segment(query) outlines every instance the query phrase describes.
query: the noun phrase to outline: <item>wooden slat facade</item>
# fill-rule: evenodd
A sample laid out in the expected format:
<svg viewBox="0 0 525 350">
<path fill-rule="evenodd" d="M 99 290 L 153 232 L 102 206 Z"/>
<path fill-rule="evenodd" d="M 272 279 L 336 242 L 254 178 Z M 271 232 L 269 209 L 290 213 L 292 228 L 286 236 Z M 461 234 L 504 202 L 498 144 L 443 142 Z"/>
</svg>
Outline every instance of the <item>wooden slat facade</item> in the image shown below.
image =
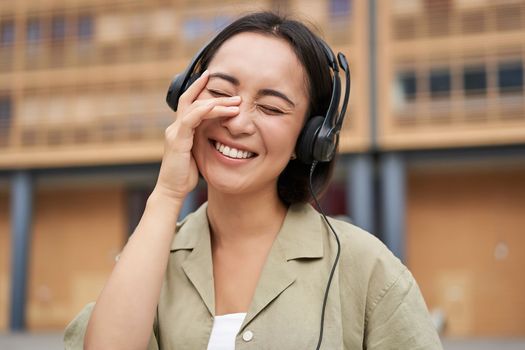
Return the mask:
<svg viewBox="0 0 525 350">
<path fill-rule="evenodd" d="M 0 23 L 14 32 L 14 39 L 0 49 L 0 97 L 9 108 L 0 119 L 0 165 L 3 169 L 149 162 L 161 160 L 164 130 L 173 120 L 174 115 L 164 102 L 166 90 L 172 76 L 183 69 L 193 54 L 219 29 L 238 15 L 259 9 L 275 9 L 288 12 L 317 25 L 328 42 L 348 56 L 354 74 L 349 116 L 346 121 L 340 144 L 343 152 L 366 150 L 369 144 L 367 89 L 367 1 L 348 2 L 348 8 L 331 8 L 331 1 L 257 1 L 194 2 L 180 1 L 122 1 L 110 2 L 81 0 L 69 2 L 47 0 L 38 2 L 23 0 L 10 5 L 0 4 Z"/>
<path fill-rule="evenodd" d="M 525 1 L 476 1 L 394 1 L 382 2 L 378 9 L 378 82 L 379 86 L 378 141 L 380 148 L 387 150 L 396 149 L 446 148 L 473 146 L 483 146 L 525 143 L 525 91 L 523 87 L 523 66 L 525 59 Z M 507 87 L 501 78 L 505 73 L 514 75 L 515 84 Z M 449 87 L 432 86 L 433 82 L 438 85 L 440 80 Z M 476 83 L 482 88 L 476 92 Z M 515 70 L 508 70 L 509 64 Z"/>
</svg>

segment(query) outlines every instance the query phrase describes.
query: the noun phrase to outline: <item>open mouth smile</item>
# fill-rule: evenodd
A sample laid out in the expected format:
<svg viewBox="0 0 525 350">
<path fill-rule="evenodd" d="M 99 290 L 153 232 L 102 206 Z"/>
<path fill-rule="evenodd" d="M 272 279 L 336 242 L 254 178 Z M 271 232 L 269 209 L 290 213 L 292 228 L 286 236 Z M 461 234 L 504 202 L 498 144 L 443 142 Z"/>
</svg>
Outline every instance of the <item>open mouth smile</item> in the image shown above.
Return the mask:
<svg viewBox="0 0 525 350">
<path fill-rule="evenodd" d="M 228 146 L 217 141 L 212 141 L 213 146 L 214 145 L 215 149 L 223 155 L 229 158 L 236 159 L 245 159 L 252 158 L 257 155 L 256 154 L 252 152 L 245 150 L 239 149 L 229 146 Z"/>
</svg>

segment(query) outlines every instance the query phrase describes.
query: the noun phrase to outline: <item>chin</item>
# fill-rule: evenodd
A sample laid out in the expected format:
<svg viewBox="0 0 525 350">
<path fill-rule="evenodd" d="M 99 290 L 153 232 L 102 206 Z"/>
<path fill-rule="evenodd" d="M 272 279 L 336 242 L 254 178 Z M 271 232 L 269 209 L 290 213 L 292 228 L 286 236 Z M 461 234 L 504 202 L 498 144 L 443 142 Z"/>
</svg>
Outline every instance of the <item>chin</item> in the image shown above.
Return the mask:
<svg viewBox="0 0 525 350">
<path fill-rule="evenodd" d="M 242 179 L 235 176 L 227 175 L 225 174 L 221 175 L 216 173 L 210 176 L 208 173 L 202 175 L 206 182 L 208 186 L 221 193 L 228 194 L 241 194 L 247 192 L 249 187 Z"/>
<path fill-rule="evenodd" d="M 234 195 L 239 195 L 247 193 L 249 190 L 245 187 L 239 186 L 238 184 L 232 185 L 231 183 L 229 184 L 222 183 L 212 182 L 207 181 L 208 186 L 209 188 L 213 188 L 216 192 L 223 194 Z"/>
</svg>

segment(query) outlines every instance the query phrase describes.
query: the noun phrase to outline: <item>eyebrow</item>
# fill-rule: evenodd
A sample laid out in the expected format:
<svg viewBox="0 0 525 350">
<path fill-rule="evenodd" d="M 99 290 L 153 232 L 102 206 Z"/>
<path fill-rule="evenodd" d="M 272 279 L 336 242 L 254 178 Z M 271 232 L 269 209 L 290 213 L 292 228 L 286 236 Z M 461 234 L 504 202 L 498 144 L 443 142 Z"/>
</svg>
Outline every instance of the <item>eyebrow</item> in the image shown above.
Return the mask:
<svg viewBox="0 0 525 350">
<path fill-rule="evenodd" d="M 287 96 L 283 93 L 279 91 L 272 89 L 263 89 L 258 91 L 258 95 L 263 96 L 272 96 L 280 98 L 284 100 L 290 105 L 294 108 L 295 108 L 295 103 Z M 213 78 L 219 78 L 227 81 L 236 86 L 237 86 L 241 85 L 238 79 L 230 75 L 223 73 L 218 72 L 216 73 L 210 74 L 210 79 Z"/>
<path fill-rule="evenodd" d="M 284 100 L 290 105 L 294 108 L 295 108 L 295 103 L 283 93 L 273 89 L 261 89 L 258 94 L 262 96 L 274 96 L 280 98 Z"/>
<path fill-rule="evenodd" d="M 236 78 L 230 75 L 222 73 L 213 73 L 212 75 L 211 73 L 209 79 L 214 78 L 220 78 L 225 80 L 231 83 L 236 86 L 239 86 L 240 84 L 239 80 Z"/>
</svg>

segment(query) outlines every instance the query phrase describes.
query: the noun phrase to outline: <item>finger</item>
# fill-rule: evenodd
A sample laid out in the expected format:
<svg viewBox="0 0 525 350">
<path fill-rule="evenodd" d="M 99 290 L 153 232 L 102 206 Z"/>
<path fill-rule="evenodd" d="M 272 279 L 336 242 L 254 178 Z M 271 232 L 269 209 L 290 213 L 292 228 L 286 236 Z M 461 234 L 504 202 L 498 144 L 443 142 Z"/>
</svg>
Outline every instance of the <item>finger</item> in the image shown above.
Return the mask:
<svg viewBox="0 0 525 350">
<path fill-rule="evenodd" d="M 215 106 L 212 110 L 202 116 L 201 120 L 205 120 L 223 117 L 227 117 L 228 118 L 233 117 L 239 114 L 240 108 L 237 106 Z"/>
<path fill-rule="evenodd" d="M 188 88 L 179 98 L 179 105 L 186 106 L 194 102 L 195 100 L 206 85 L 208 80 L 209 74 L 208 70 L 205 70 L 197 80 L 192 84 Z"/>
<path fill-rule="evenodd" d="M 191 112 L 194 108 L 196 108 L 200 106 L 209 105 L 209 104 L 227 106 L 235 106 L 239 105 L 241 101 L 241 97 L 239 96 L 233 96 L 231 97 L 222 97 L 206 99 L 198 100 L 196 101 L 188 108 L 187 113 Z"/>
<path fill-rule="evenodd" d="M 238 114 L 240 110 L 238 106 L 220 106 L 211 103 L 203 106 L 196 107 L 193 111 L 189 113 L 181 120 L 181 124 L 191 132 L 200 124 L 202 120 L 215 118 L 222 117 L 233 117 Z"/>
</svg>

